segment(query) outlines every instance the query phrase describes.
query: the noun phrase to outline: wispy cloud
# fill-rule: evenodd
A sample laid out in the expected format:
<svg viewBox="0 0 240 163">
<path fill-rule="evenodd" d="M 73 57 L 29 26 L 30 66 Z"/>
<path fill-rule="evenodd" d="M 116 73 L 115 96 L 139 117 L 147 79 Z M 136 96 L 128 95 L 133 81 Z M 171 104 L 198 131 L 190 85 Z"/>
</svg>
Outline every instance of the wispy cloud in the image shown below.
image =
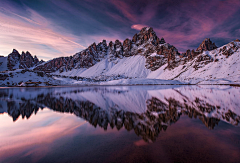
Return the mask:
<svg viewBox="0 0 240 163">
<path fill-rule="evenodd" d="M 150 24 L 154 29 L 159 37 L 164 37 L 166 41 L 174 45 L 182 51 L 184 51 L 189 48 L 196 48 L 196 44 L 200 44 L 203 38 L 209 37 L 214 39 L 218 38 L 229 41 L 236 39 L 237 36 L 232 33 L 231 34 L 231 30 L 237 27 L 240 28 L 239 23 L 232 20 L 235 19 L 239 16 L 240 5 L 240 1 L 231 0 L 229 1 L 222 1 L 214 0 L 212 1 L 184 1 L 176 5 L 168 6 L 165 11 L 166 15 L 159 18 L 159 24 L 155 23 Z M 134 29 L 139 30 L 148 23 L 143 21 L 143 24 L 135 24 L 130 27 Z"/>
<path fill-rule="evenodd" d="M 0 9 L 0 53 L 7 55 L 11 52 L 11 49 L 16 48 L 16 49 L 25 51 L 28 50 L 33 54 L 42 57 L 42 59 L 46 59 L 53 58 L 57 56 L 68 56 L 73 54 L 80 50 L 85 48 L 84 46 L 76 42 L 78 38 L 74 35 L 68 34 L 61 29 L 59 30 L 60 27 L 54 27 L 54 23 L 45 18 L 29 8 L 27 9 L 30 14 L 29 17 L 25 17 L 18 14 L 5 9 L 2 6 Z M 50 48 L 38 48 L 42 45 L 45 45 Z"/>
<path fill-rule="evenodd" d="M 97 4 L 95 0 L 64 0 L 58 1 L 54 0 L 44 1 L 40 0 L 30 1 L 19 1 L 19 4 L 12 0 L 6 1 L 0 0 L 1 4 L 0 13 L 0 54 L 8 55 L 13 47 L 20 50 L 28 50 L 34 54 L 46 59 L 62 56 L 68 56 L 80 51 L 94 42 L 98 42 L 104 39 L 108 41 L 123 40 L 126 38 L 130 38 L 143 27 L 150 26 L 154 29 L 159 37 L 164 37 L 166 41 L 175 46 L 182 52 L 190 48 L 196 48 L 204 38 L 209 37 L 220 46 L 239 37 L 240 22 L 237 21 L 240 14 L 240 0 L 214 0 L 210 1 L 206 0 L 199 1 L 185 0 L 180 1 L 170 0 L 159 0 L 153 1 L 137 0 L 99 0 Z"/>
</svg>

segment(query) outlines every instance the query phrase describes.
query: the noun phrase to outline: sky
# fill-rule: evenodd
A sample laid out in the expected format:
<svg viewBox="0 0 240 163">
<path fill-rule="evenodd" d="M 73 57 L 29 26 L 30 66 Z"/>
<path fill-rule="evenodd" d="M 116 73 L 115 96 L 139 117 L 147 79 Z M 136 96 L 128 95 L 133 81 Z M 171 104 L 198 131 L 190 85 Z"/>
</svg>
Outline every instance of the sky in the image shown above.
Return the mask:
<svg viewBox="0 0 240 163">
<path fill-rule="evenodd" d="M 240 0 L 172 0 L 134 0 L 0 0 L 0 55 L 7 56 L 13 49 L 17 49 L 19 52 L 24 51 L 29 51 L 33 55 L 37 55 L 39 59 L 47 60 L 62 56 L 69 56 L 81 51 L 94 42 L 98 43 L 104 39 L 108 42 L 118 39 L 122 41 L 128 38 L 132 38 L 134 34 L 139 32 L 145 26 L 152 27 L 159 38 L 163 37 L 165 41 L 175 46 L 180 52 L 184 52 L 188 49 L 196 49 L 201 42 L 206 38 L 210 38 L 217 46 L 221 46 L 240 37 Z"/>
</svg>

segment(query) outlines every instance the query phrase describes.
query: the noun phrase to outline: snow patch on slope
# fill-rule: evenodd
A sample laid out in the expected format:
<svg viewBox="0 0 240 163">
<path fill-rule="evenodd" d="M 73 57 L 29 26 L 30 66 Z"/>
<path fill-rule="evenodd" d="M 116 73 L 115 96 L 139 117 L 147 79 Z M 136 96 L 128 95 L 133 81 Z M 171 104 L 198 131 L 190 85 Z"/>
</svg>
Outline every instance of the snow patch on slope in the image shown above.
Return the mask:
<svg viewBox="0 0 240 163">
<path fill-rule="evenodd" d="M 147 76 L 151 71 L 145 68 L 146 58 L 143 56 L 138 55 L 136 56 L 127 57 L 121 58 L 123 59 L 118 58 L 112 62 L 108 61 L 108 58 L 104 59 L 93 66 L 87 69 L 73 69 L 73 70 L 61 73 L 54 73 L 52 74 L 56 74 L 68 76 L 79 76 L 83 77 L 92 78 L 102 76 L 116 76 L 120 75 L 126 77 L 126 78 L 131 77 L 146 78 Z"/>
</svg>

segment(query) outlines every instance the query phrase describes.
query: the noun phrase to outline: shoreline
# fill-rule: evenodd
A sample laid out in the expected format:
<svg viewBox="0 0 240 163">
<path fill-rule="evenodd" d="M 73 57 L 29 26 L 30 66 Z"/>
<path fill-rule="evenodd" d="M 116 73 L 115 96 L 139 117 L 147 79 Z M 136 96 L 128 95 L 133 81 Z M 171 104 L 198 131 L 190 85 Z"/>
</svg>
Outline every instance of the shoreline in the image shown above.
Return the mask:
<svg viewBox="0 0 240 163">
<path fill-rule="evenodd" d="M 174 86 L 174 85 L 179 86 L 189 86 L 194 85 L 198 86 L 205 85 L 228 86 L 236 87 L 240 87 L 240 84 L 121 84 L 111 85 L 107 84 L 109 85 L 92 84 L 80 85 L 82 84 L 77 85 L 79 84 L 75 84 L 73 85 L 57 85 L 41 86 L 0 86 L 0 89 L 13 88 L 41 88 L 58 87 L 100 87 L 98 86 L 105 87 L 109 87 L 113 86 L 111 87 L 120 86 L 162 86 L 166 85 L 167 86 L 171 85 Z"/>
</svg>

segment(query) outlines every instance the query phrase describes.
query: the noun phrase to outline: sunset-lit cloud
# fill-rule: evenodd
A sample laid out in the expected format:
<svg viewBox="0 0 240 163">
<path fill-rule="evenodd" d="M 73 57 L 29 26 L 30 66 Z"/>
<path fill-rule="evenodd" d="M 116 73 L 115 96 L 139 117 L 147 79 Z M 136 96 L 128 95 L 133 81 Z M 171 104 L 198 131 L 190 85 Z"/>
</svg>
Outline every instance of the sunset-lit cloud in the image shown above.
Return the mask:
<svg viewBox="0 0 240 163">
<path fill-rule="evenodd" d="M 80 49 L 84 49 L 85 47 L 74 41 L 78 38 L 69 34 L 54 31 L 52 28 L 52 24 L 46 19 L 34 11 L 29 9 L 31 19 L 19 15 L 0 7 L 1 12 L 0 13 L 0 50 L 2 54 L 9 54 L 13 48 L 17 49 L 20 51 L 29 51 L 33 54 L 38 56 L 43 59 L 47 59 L 55 57 L 59 55 L 67 56 L 76 53 Z"/>
<path fill-rule="evenodd" d="M 145 27 L 147 26 L 145 25 L 139 24 L 135 24 L 130 27 L 133 29 L 140 30 Z"/>
<path fill-rule="evenodd" d="M 85 0 L 81 1 L 75 0 L 60 0 L 62 1 L 51 0 L 47 1 L 43 0 L 35 0 L 34 2 L 29 0 L 16 2 L 12 0 L 6 1 L 0 0 L 1 4 L 0 11 L 0 55 L 6 55 L 10 53 L 13 48 L 26 51 L 27 50 L 45 60 L 56 57 L 72 55 L 84 49 L 94 42 L 98 43 L 104 39 L 108 42 L 118 39 L 122 41 L 127 38 L 132 38 L 134 34 L 146 26 L 152 26 L 159 38 L 163 37 L 166 41 L 175 46 L 182 52 L 188 49 L 196 49 L 203 39 L 207 37 L 212 39 L 219 46 L 227 43 L 240 37 L 240 22 L 237 21 L 240 14 L 240 1 L 236 0 L 231 0 L 227 1 L 217 0 L 210 1 L 206 0 L 199 1 L 185 0 L 180 1 L 168 0 L 149 1 L 141 0 L 117 0 L 113 1 L 109 0 L 99 0 L 97 4 L 95 0 Z"/>
</svg>

